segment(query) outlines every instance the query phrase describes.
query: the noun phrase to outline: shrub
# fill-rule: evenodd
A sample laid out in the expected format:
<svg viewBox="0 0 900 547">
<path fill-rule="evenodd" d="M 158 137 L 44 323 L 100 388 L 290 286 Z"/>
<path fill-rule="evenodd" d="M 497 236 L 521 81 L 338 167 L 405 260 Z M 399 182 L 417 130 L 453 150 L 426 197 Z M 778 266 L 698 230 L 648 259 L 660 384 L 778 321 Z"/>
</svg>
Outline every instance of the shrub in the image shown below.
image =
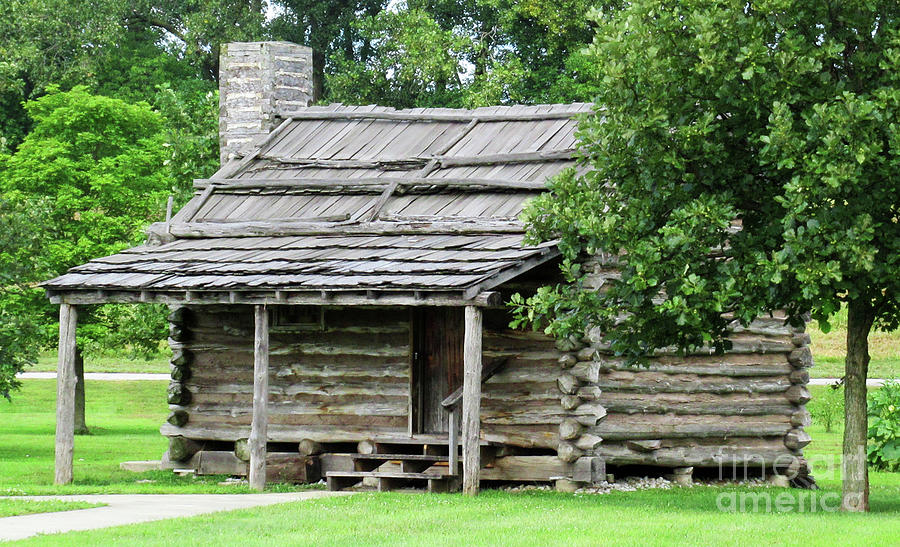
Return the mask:
<svg viewBox="0 0 900 547">
<path fill-rule="evenodd" d="M 868 406 L 868 462 L 873 468 L 891 471 L 900 471 L 900 384 L 895 380 L 889 380 L 881 388 L 870 395 Z"/>
<path fill-rule="evenodd" d="M 808 409 L 815 422 L 824 426 L 827 433 L 832 431 L 834 426 L 842 421 L 844 410 L 844 401 L 843 386 L 839 383 L 835 383 L 820 396 L 812 399 L 807 406 Z"/>
</svg>

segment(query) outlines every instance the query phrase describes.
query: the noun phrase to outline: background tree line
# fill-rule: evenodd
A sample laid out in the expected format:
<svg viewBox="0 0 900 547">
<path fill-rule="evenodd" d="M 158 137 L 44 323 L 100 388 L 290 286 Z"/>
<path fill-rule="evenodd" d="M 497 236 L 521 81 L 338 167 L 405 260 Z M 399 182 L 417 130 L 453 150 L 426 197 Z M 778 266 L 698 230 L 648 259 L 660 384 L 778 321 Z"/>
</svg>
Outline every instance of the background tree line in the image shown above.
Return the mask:
<svg viewBox="0 0 900 547">
<path fill-rule="evenodd" d="M 310 46 L 315 50 L 314 68 L 323 84 L 321 102 L 374 103 L 397 107 L 474 107 L 494 104 L 587 101 L 593 94 L 589 67 L 582 50 L 591 40 L 587 0 L 563 0 L 552 4 L 535 0 L 410 0 L 404 4 L 385 0 L 178 0 L 171 2 L 104 0 L 9 0 L 0 14 L 0 364 L 0 394 L 7 396 L 15 385 L 14 374 L 55 341 L 56 313 L 36 284 L 82 262 L 142 242 L 144 226 L 163 217 L 167 196 L 174 195 L 177 208 L 191 197 L 191 179 L 210 175 L 218 165 L 217 117 L 218 53 L 222 42 L 258 40 L 285 40 Z M 135 354 L 152 355 L 165 337 L 164 313 L 151 307 L 104 305 L 86 309 L 78 337 L 87 353 L 126 348 Z"/>
</svg>

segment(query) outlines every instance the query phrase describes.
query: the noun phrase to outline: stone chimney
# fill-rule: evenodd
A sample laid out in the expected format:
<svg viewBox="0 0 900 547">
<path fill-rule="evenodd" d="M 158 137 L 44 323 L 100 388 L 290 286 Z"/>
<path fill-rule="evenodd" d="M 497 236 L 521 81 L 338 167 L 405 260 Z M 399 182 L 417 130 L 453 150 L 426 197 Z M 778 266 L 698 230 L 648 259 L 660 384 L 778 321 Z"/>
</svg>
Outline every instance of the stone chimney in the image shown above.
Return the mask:
<svg viewBox="0 0 900 547">
<path fill-rule="evenodd" d="M 281 115 L 307 106 L 314 100 L 313 69 L 313 56 L 311 48 L 287 42 L 237 42 L 222 45 L 220 61 L 220 103 L 219 126 L 220 158 L 223 165 L 236 154 L 245 152 L 251 148 L 252 143 L 270 133 L 281 121 Z"/>
</svg>

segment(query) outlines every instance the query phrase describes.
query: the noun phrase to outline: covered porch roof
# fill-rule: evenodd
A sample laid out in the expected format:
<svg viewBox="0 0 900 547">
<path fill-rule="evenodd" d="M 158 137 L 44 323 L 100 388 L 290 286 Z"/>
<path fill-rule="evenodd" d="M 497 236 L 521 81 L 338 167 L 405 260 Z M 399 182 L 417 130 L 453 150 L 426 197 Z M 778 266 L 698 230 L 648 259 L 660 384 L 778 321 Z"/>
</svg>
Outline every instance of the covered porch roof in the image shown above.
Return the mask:
<svg viewBox="0 0 900 547">
<path fill-rule="evenodd" d="M 52 301 L 79 304 L 114 302 L 388 305 L 469 305 L 481 294 L 558 256 L 554 243 L 535 246 L 524 245 L 524 228 L 517 218 L 527 201 L 544 190 L 546 178 L 578 164 L 574 156 L 576 116 L 591 110 L 591 104 L 485 107 L 477 110 L 429 109 L 396 110 L 379 107 L 328 106 L 308 108 L 291 116 L 244 155 L 230 161 L 210 178 L 197 180 L 194 199 L 164 223 L 151 225 L 147 244 L 89 262 L 43 284 Z"/>
</svg>

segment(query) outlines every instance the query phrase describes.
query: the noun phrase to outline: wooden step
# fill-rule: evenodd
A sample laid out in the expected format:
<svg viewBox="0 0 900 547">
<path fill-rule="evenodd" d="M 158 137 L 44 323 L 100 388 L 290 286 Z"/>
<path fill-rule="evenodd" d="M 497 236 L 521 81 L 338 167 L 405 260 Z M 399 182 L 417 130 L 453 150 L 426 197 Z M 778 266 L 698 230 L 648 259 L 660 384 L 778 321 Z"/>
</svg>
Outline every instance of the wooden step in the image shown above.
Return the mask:
<svg viewBox="0 0 900 547">
<path fill-rule="evenodd" d="M 374 471 L 386 463 L 396 461 L 400 461 L 401 471 L 405 473 L 420 473 L 425 471 L 434 465 L 443 465 L 449 462 L 449 457 L 441 455 L 423 454 L 375 453 L 377 454 L 354 454 L 350 456 L 354 461 L 354 468 L 356 471 L 369 472 Z"/>
<path fill-rule="evenodd" d="M 340 490 L 357 484 L 367 477 L 372 477 L 378 479 L 378 491 L 390 491 L 404 486 L 408 486 L 410 481 L 427 481 L 429 491 L 448 491 L 447 480 L 456 479 L 456 475 L 444 475 L 431 473 L 413 472 L 388 472 L 366 471 L 335 471 L 326 473 L 328 488 L 333 491 Z"/>
<path fill-rule="evenodd" d="M 375 454 L 351 454 L 351 458 L 355 460 L 370 460 L 393 461 L 412 461 L 435 462 L 446 462 L 450 460 L 447 456 L 423 454 L 383 454 L 377 453 Z"/>
</svg>

